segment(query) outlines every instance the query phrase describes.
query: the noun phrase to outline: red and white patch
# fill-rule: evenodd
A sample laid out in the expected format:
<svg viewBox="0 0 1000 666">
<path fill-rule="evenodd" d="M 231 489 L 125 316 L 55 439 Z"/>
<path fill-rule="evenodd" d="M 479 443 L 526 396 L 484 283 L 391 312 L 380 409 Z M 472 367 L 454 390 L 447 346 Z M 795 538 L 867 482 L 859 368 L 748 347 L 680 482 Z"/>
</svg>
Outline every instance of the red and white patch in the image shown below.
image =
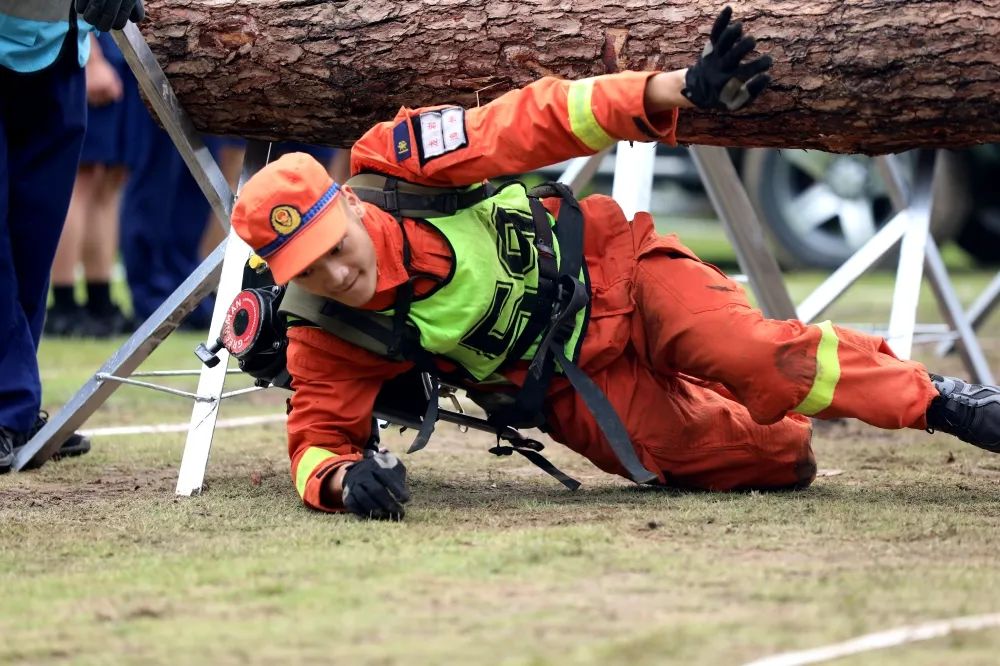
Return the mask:
<svg viewBox="0 0 1000 666">
<path fill-rule="evenodd" d="M 441 116 L 444 146 L 446 151 L 451 151 L 461 147 L 467 144 L 464 122 L 464 109 L 460 108 L 450 108 L 442 111 Z"/>
<path fill-rule="evenodd" d="M 419 119 L 421 134 L 421 138 L 422 154 L 425 160 L 444 154 L 445 150 L 441 114 L 438 112 L 427 112 L 420 114 Z"/>
<path fill-rule="evenodd" d="M 420 146 L 420 154 L 423 161 L 428 160 L 458 149 L 468 144 L 464 121 L 464 109 L 460 107 L 452 107 L 436 111 L 430 111 L 419 114 Z"/>
</svg>

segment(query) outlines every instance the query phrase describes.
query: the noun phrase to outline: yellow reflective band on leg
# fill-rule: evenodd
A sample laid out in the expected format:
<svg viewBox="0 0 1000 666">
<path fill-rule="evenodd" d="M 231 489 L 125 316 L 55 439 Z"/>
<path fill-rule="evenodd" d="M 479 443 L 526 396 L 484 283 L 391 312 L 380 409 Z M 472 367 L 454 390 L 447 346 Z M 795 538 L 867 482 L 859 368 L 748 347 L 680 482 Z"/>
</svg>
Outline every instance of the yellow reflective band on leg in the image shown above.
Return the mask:
<svg viewBox="0 0 1000 666">
<path fill-rule="evenodd" d="M 809 416 L 814 415 L 827 408 L 832 402 L 835 390 L 841 374 L 838 352 L 839 340 L 831 322 L 828 320 L 817 324 L 822 333 L 816 354 L 816 372 L 813 384 L 809 392 L 803 400 L 793 411 Z"/>
<path fill-rule="evenodd" d="M 300 496 L 303 497 L 305 492 L 308 480 L 316 469 L 331 458 L 339 457 L 338 455 L 320 447 L 310 447 L 299 460 L 296 470 L 296 488 Z"/>
<path fill-rule="evenodd" d="M 615 143 L 614 139 L 608 135 L 598 122 L 591 106 L 594 83 L 594 78 L 589 78 L 570 82 L 568 97 L 568 104 L 569 120 L 572 132 L 578 139 L 593 151 L 599 151 Z"/>
</svg>

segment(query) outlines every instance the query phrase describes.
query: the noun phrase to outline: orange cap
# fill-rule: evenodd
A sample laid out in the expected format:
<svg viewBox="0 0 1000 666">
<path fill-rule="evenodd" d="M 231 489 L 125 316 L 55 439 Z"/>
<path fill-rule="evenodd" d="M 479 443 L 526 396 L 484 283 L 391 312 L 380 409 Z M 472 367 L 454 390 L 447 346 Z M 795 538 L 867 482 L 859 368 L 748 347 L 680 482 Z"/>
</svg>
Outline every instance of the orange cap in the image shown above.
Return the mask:
<svg viewBox="0 0 1000 666">
<path fill-rule="evenodd" d="M 310 155 L 303 153 L 289 153 L 265 166 L 245 183 L 236 202 L 231 218 L 233 228 L 269 266 L 276 283 L 285 284 L 340 241 L 345 236 L 348 221 L 347 216 L 337 203 L 340 187 L 332 180 L 323 166 Z"/>
</svg>

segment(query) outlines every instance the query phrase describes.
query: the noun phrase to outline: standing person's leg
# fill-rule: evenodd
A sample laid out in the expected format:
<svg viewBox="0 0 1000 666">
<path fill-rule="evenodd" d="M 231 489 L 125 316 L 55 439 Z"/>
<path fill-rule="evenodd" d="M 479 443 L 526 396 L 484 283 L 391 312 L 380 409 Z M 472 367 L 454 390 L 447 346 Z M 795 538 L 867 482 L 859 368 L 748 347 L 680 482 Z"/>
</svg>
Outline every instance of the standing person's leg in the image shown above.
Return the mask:
<svg viewBox="0 0 1000 666">
<path fill-rule="evenodd" d="M 17 277 L 14 271 L 13 252 L 8 225 L 10 172 L 9 167 L 9 148 L 7 140 L 7 103 L 0 97 L 0 335 L 16 344 L 7 344 L 0 348 L 0 371 L 17 370 L 13 364 L 24 355 L 32 354 L 33 350 L 27 343 L 30 339 L 30 335 L 11 336 L 15 330 L 28 329 L 17 296 Z M 15 383 L 9 381 L 6 386 L 0 386 L 0 417 L 8 425 L 0 425 L 14 432 L 18 430 L 18 415 L 16 409 L 21 402 L 34 400 L 30 389 L 25 391 Z M 14 459 L 13 447 L 14 443 L 11 434 L 0 430 L 0 474 L 9 471 Z M 7 77 L 4 70 L 0 68 L 0 86 L 5 86 Z"/>
<path fill-rule="evenodd" d="M 95 188 L 87 233 L 82 245 L 82 255 L 87 292 L 87 310 L 91 324 L 90 332 L 99 338 L 131 332 L 132 323 L 111 299 L 110 288 L 112 274 L 118 251 L 120 205 L 123 187 L 127 178 L 127 171 L 122 165 L 106 168 L 105 174 Z"/>
<path fill-rule="evenodd" d="M 18 138 L 11 141 L 9 221 L 17 275 L 19 298 L 28 321 L 32 338 L 37 349 L 44 318 L 50 270 L 68 207 L 76 172 L 86 120 L 86 111 L 82 104 L 82 71 L 63 71 L 64 82 L 57 79 L 48 85 L 52 88 L 51 101 L 43 105 L 31 105 L 20 118 L 21 130 L 11 133 Z M 54 78 L 59 74 L 58 69 L 38 76 Z"/>
<path fill-rule="evenodd" d="M 165 132 L 156 126 L 146 111 L 143 118 L 133 124 L 137 130 L 136 141 L 140 148 L 136 150 L 131 175 L 126 185 L 121 206 L 121 248 L 136 321 L 140 322 L 148 318 L 169 295 L 173 288 L 169 270 L 164 264 L 170 251 L 163 245 L 172 241 L 170 237 L 174 223 L 173 202 L 177 195 L 180 172 L 176 163 L 180 158 Z"/>
<path fill-rule="evenodd" d="M 219 166 L 231 189 L 235 192 L 238 185 L 245 152 L 245 144 L 244 140 L 223 137 L 218 148 L 218 160 Z M 215 214 L 210 212 L 209 219 L 199 244 L 199 257 L 204 260 L 226 237 L 226 233 Z"/>
<path fill-rule="evenodd" d="M 168 156 L 162 153 L 156 139 L 161 131 L 152 118 L 139 92 L 137 82 L 130 72 L 122 73 L 123 88 L 122 135 L 123 157 L 129 176 L 124 186 L 119 209 L 119 245 L 132 307 L 132 317 L 138 325 L 151 314 L 158 301 L 152 279 L 156 272 L 155 225 L 161 222 L 157 214 L 164 193 L 174 186 L 168 182 L 163 163 Z"/>
<path fill-rule="evenodd" d="M 128 162 L 127 138 L 129 105 L 136 102 L 127 98 L 136 95 L 134 78 L 110 34 L 105 33 L 96 38 L 91 58 L 86 68 L 89 108 L 88 128 L 81 163 L 100 165 L 101 175 L 95 184 L 82 245 L 82 255 L 87 294 L 85 335 L 97 337 L 106 337 L 131 331 L 130 322 L 110 298 L 110 281 L 118 250 L 120 199 L 127 171 L 125 166 Z"/>
<path fill-rule="evenodd" d="M 122 246 L 136 320 L 141 321 L 149 317 L 198 266 L 200 242 L 209 218 L 210 206 L 167 133 L 158 127 L 151 126 L 148 144 L 142 152 L 129 180 L 122 205 Z M 187 328 L 204 329 L 210 325 L 213 299 L 205 299 L 188 317 L 182 325 Z"/>
<path fill-rule="evenodd" d="M 53 302 L 47 313 L 44 329 L 45 335 L 62 336 L 73 335 L 80 331 L 85 310 L 76 302 L 75 287 L 78 267 L 95 185 L 99 180 L 101 167 L 93 165 L 81 165 L 77 173 L 65 222 L 62 230 L 52 268 L 51 279 Z"/>
<path fill-rule="evenodd" d="M 161 247 L 164 253 L 164 283 L 167 287 L 166 296 L 171 293 L 196 270 L 201 261 L 200 251 L 203 237 L 210 220 L 214 218 L 209 204 L 204 194 L 177 150 L 171 143 L 171 150 L 175 158 L 174 165 L 177 187 L 173 195 L 168 236 L 162 238 Z M 182 324 L 183 328 L 197 330 L 209 329 L 215 299 L 211 297 L 202 301 L 188 316 Z M 205 142 L 216 159 L 225 140 L 216 137 L 204 137 Z"/>
<path fill-rule="evenodd" d="M 40 423 L 41 388 L 36 354 L 44 320 L 50 270 L 68 207 L 81 148 L 86 121 L 85 86 L 82 69 L 78 67 L 75 49 L 66 49 L 54 66 L 37 74 L 18 76 L 0 68 L 0 88 L 20 91 L 17 100 L 2 99 L 5 166 L 2 180 L 5 184 L 0 260 L 3 264 L 4 303 L 0 310 L 0 326 L 3 330 L 4 342 L 0 351 L 0 426 L 14 446 L 22 445 Z M 25 99 L 33 100 L 31 104 L 19 103 Z"/>
<path fill-rule="evenodd" d="M 345 182 L 350 176 L 350 149 L 337 148 L 334 153 L 328 164 L 328 171 L 333 179 L 339 183 Z"/>
</svg>

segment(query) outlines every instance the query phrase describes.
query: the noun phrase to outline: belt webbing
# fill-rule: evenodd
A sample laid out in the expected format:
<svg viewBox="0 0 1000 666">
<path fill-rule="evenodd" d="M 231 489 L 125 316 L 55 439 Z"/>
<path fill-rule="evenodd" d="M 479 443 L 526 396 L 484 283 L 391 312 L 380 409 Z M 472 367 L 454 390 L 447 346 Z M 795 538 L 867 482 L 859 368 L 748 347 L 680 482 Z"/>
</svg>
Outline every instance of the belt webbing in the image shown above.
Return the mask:
<svg viewBox="0 0 1000 666">
<path fill-rule="evenodd" d="M 627 432 L 617 413 L 599 387 L 575 364 L 568 360 L 559 345 L 553 345 L 550 349 L 564 372 L 591 412 L 619 461 L 632 480 L 641 484 L 656 481 L 659 477 L 644 467 L 638 457 Z"/>
<path fill-rule="evenodd" d="M 542 444 L 532 439 L 519 439 L 505 438 L 504 441 L 508 442 L 509 446 L 500 445 L 498 436 L 498 444 L 489 449 L 489 453 L 499 456 L 508 456 L 515 452 L 520 454 L 564 485 L 567 489 L 575 491 L 580 487 L 581 483 L 566 474 L 553 465 L 553 464 L 539 452 L 544 448 Z"/>
<path fill-rule="evenodd" d="M 535 245 L 538 251 L 539 278 L 537 291 L 538 301 L 521 334 L 512 346 L 507 356 L 508 363 L 517 362 L 523 357 L 533 343 L 544 331 L 556 299 L 557 291 L 558 267 L 556 263 L 552 231 L 546 210 L 538 198 L 532 197 L 529 200 L 535 231 Z"/>
<path fill-rule="evenodd" d="M 363 335 L 381 347 L 388 348 L 394 335 L 388 317 L 362 312 L 329 300 L 323 303 L 320 312 L 322 321 L 310 323 L 321 324 L 324 329 L 343 336 L 356 344 L 361 340 L 356 336 Z M 443 373 L 433 363 L 431 355 L 419 346 L 416 330 L 409 329 L 411 333 L 396 360 L 408 360 L 415 363 L 420 371 L 430 374 L 432 378 L 430 395 L 416 435 L 406 453 L 414 453 L 426 447 L 435 429 L 439 410 L 438 401 L 440 388 L 437 377 Z M 578 488 L 580 484 L 557 468 L 540 453 L 541 446 L 526 449 L 523 441 L 508 440 L 512 447 L 493 447 L 489 452 L 499 455 L 509 455 L 511 451 L 516 451 L 571 490 Z M 530 443 L 535 440 L 523 440 Z M 362 343 L 362 348 L 369 348 Z"/>
<path fill-rule="evenodd" d="M 463 209 L 471 207 L 489 198 L 495 191 L 492 186 L 486 184 L 465 190 L 454 188 L 439 188 L 423 186 L 379 174 L 363 173 L 352 177 L 346 182 L 360 199 L 392 214 L 404 217 L 418 218 L 450 216 Z"/>
<path fill-rule="evenodd" d="M 387 211 L 397 210 L 410 218 L 403 212 L 408 210 L 437 211 L 443 216 L 454 215 L 457 211 L 474 206 L 489 197 L 484 188 L 479 188 L 463 192 L 452 192 L 435 195 L 427 195 L 411 194 L 400 191 L 395 192 L 379 191 L 366 191 L 362 197 L 360 192 L 356 191 L 363 200 Z"/>
<path fill-rule="evenodd" d="M 562 201 L 555 227 L 560 249 L 560 261 L 556 302 L 551 305 L 549 327 L 541 341 L 528 373 L 511 410 L 491 418 L 501 425 L 505 419 L 517 419 L 540 412 L 553 375 L 556 361 L 588 408 L 622 466 L 635 483 L 650 483 L 659 477 L 643 466 L 638 457 L 623 423 L 603 392 L 565 353 L 563 347 L 572 334 L 577 313 L 588 304 L 589 297 L 585 285 L 578 280 L 583 264 L 583 216 L 578 203 L 569 188 L 559 183 L 547 183 L 532 191 L 540 197 L 550 193 L 560 196 Z M 538 210 L 534 205 L 538 200 L 533 198 L 533 214 Z M 539 302 L 539 310 L 546 306 Z"/>
</svg>

